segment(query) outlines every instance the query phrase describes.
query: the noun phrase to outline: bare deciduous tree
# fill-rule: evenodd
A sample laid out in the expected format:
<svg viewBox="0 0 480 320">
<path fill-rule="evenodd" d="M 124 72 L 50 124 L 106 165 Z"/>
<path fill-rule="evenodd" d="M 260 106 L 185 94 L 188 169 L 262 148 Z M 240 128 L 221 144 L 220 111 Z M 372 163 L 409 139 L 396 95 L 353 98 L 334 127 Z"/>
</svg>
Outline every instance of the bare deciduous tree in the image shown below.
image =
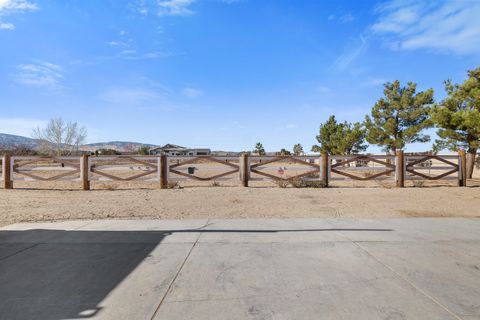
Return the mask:
<svg viewBox="0 0 480 320">
<path fill-rule="evenodd" d="M 85 127 L 80 127 L 77 122 L 67 122 L 61 118 L 53 118 L 48 122 L 47 126 L 43 128 L 39 127 L 35 128 L 33 132 L 33 137 L 39 140 L 42 151 L 49 153 L 52 153 L 58 156 L 68 156 L 75 152 L 77 152 L 79 147 L 85 140 L 87 135 L 87 131 Z"/>
</svg>

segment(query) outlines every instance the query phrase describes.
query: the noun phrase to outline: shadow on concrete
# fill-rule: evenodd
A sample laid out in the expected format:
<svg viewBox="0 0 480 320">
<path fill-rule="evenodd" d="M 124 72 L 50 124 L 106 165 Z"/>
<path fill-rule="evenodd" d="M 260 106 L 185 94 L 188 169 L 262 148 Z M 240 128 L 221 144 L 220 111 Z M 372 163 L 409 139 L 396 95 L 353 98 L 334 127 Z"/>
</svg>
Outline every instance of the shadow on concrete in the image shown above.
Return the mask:
<svg viewBox="0 0 480 320">
<path fill-rule="evenodd" d="M 0 232 L 0 319 L 38 319 L 49 320 L 72 319 L 86 319 L 100 314 L 102 308 L 100 304 L 142 261 L 148 258 L 154 249 L 166 236 L 176 233 L 249 233 L 308 232 L 347 231 L 392 231 L 388 229 L 305 229 L 271 230 L 193 229 L 153 231 L 72 231 L 38 229 L 36 230 L 14 231 L 5 230 Z"/>
</svg>

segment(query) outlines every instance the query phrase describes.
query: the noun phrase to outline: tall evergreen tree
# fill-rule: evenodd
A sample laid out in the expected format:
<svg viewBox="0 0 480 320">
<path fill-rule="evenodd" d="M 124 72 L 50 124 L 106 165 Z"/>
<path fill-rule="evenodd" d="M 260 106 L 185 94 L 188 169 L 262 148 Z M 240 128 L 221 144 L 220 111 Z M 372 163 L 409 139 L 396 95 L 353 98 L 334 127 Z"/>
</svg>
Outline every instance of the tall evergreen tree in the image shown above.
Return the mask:
<svg viewBox="0 0 480 320">
<path fill-rule="evenodd" d="M 365 124 L 367 131 L 367 141 L 372 144 L 380 145 L 388 152 L 392 152 L 396 155 L 396 150 L 403 149 L 406 144 L 416 142 L 425 142 L 430 141 L 430 136 L 421 133 L 423 130 L 431 126 L 431 122 L 429 118 L 429 112 L 431 104 L 433 104 L 433 88 L 423 92 L 416 92 L 416 84 L 409 82 L 406 87 L 402 87 L 397 79 L 394 83 L 386 83 L 384 86 L 384 96 L 377 101 L 371 111 L 371 117 L 367 115 L 365 120 Z"/>
<path fill-rule="evenodd" d="M 263 143 L 257 142 L 259 143 L 256 143 L 255 147 L 254 152 L 259 154 L 260 155 L 265 155 L 265 150 L 262 144 Z"/>
<path fill-rule="evenodd" d="M 449 80 L 445 81 L 445 88 L 448 96 L 432 109 L 431 113 L 433 122 L 439 128 L 437 132 L 440 139 L 435 141 L 434 149 L 438 150 L 447 148 L 451 150 L 456 150 L 462 148 L 467 150 L 467 178 L 472 177 L 476 154 L 480 145 L 480 67 L 468 72 L 468 78 L 461 84 L 454 84 Z"/>
<path fill-rule="evenodd" d="M 286 156 L 292 155 L 291 154 L 291 152 L 284 148 L 282 148 L 278 153 L 277 151 L 277 155 Z"/>
<path fill-rule="evenodd" d="M 320 145 L 315 145 L 312 147 L 312 151 L 317 152 L 325 152 L 336 155 L 356 154 L 366 150 L 367 146 L 365 143 L 365 129 L 361 123 L 347 123 L 349 122 L 338 123 L 333 115 L 324 123 L 320 125 L 319 135 L 315 136 Z"/>
<path fill-rule="evenodd" d="M 298 144 L 295 144 L 293 148 L 293 154 L 297 156 L 303 155 L 304 153 L 304 151 L 302 146 L 299 142 Z"/>
</svg>

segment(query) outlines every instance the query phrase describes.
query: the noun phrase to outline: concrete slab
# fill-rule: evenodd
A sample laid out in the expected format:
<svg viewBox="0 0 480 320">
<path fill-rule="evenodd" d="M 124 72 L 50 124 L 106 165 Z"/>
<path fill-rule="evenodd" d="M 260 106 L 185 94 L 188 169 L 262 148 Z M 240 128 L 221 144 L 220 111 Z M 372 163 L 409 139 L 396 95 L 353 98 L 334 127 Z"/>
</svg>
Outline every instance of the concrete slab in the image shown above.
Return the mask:
<svg viewBox="0 0 480 320">
<path fill-rule="evenodd" d="M 36 224 L 19 224 L 0 229 L 0 319 L 194 319 L 462 319 L 467 320 L 480 319 L 480 219 L 456 219 L 442 218 L 422 219 L 406 219 L 350 220 L 346 219 L 198 220 L 179 221 L 131 220 L 80 221 Z"/>
<path fill-rule="evenodd" d="M 321 288 L 277 295 L 273 294 L 265 296 L 248 296 L 232 299 L 180 301 L 173 301 L 165 303 L 155 319 L 229 319 L 233 320 L 252 319 L 303 319 L 307 320 L 330 319 L 346 319 L 365 320 L 388 319 L 435 319 L 444 320 L 456 318 L 438 307 L 433 303 L 414 291 L 397 283 L 383 280 L 376 280 L 366 283 L 352 286 Z"/>
<path fill-rule="evenodd" d="M 317 244 L 304 244 L 300 247 L 296 244 L 198 244 L 180 274 L 159 313 L 157 319 L 309 319 L 319 319 L 320 315 L 327 319 L 382 319 L 396 316 L 406 318 L 426 319 L 429 317 L 437 319 L 454 319 L 451 314 L 440 308 L 432 301 L 408 285 L 354 244 L 345 242 L 339 243 L 328 242 Z"/>
<path fill-rule="evenodd" d="M 83 318 L 106 319 L 145 319 L 147 315 L 152 315 L 191 247 L 191 244 L 167 244 L 160 246 L 153 243 L 127 243 L 49 244 L 40 244 L 32 248 L 0 261 L 0 296 L 2 300 L 0 307 L 0 319 L 78 319 Z"/>
<path fill-rule="evenodd" d="M 404 243 L 385 244 L 381 243 L 361 243 L 361 246 L 376 258 L 429 295 L 433 297 L 440 303 L 462 318 L 467 316 L 480 318 L 480 251 L 479 242 L 454 242 L 442 242 Z"/>
</svg>

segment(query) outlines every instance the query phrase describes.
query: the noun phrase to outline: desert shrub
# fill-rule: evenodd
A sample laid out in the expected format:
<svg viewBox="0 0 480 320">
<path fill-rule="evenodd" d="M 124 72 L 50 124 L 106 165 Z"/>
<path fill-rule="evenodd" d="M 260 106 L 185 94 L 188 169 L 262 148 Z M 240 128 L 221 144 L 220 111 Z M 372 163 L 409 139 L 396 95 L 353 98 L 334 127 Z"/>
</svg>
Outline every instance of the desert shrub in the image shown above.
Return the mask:
<svg viewBox="0 0 480 320">
<path fill-rule="evenodd" d="M 139 148 L 138 147 L 137 154 L 140 155 L 149 155 L 150 153 L 150 148 L 147 146 L 143 146 Z"/>
<path fill-rule="evenodd" d="M 114 149 L 97 149 L 94 154 L 97 156 L 100 155 L 120 155 L 122 154 L 118 151 Z"/>
<path fill-rule="evenodd" d="M 425 181 L 421 180 L 413 180 L 413 187 L 423 187 L 425 183 Z"/>
<path fill-rule="evenodd" d="M 327 186 L 324 180 L 306 180 L 299 178 L 295 178 L 290 180 L 290 184 L 295 188 L 324 188 Z"/>
<path fill-rule="evenodd" d="M 305 186 L 309 188 L 326 188 L 327 186 L 327 184 L 322 180 L 308 180 L 304 181 Z"/>
<path fill-rule="evenodd" d="M 21 145 L 17 146 L 0 148 L 0 155 L 4 155 L 5 154 L 15 156 L 36 156 L 40 154 L 37 151 L 30 147 L 25 145 Z"/>
<path fill-rule="evenodd" d="M 167 188 L 170 189 L 182 189 L 182 188 L 179 183 L 178 181 L 168 181 L 168 183 Z"/>
<path fill-rule="evenodd" d="M 107 183 L 105 183 L 102 185 L 103 189 L 105 189 L 111 191 L 112 191 L 116 189 L 115 185 Z"/>
<path fill-rule="evenodd" d="M 305 181 L 303 179 L 299 178 L 294 178 L 290 180 L 290 184 L 295 188 L 302 188 L 306 187 Z"/>
<path fill-rule="evenodd" d="M 289 184 L 289 181 L 281 179 L 279 179 L 275 181 L 277 185 L 281 188 L 287 188 Z"/>
<path fill-rule="evenodd" d="M 220 185 L 221 184 L 217 181 L 213 181 L 211 184 L 212 187 L 219 187 Z"/>
</svg>

